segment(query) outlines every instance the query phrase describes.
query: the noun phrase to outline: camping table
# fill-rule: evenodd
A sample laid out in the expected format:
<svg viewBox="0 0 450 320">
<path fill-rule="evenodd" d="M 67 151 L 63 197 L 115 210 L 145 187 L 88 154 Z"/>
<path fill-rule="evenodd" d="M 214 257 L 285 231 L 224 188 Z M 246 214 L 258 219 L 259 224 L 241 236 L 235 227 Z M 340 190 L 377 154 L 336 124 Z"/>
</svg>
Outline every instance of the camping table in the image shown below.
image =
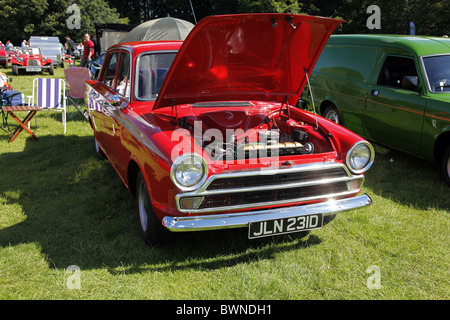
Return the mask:
<svg viewBox="0 0 450 320">
<path fill-rule="evenodd" d="M 27 126 L 29 122 L 41 108 L 37 106 L 2 106 L 2 111 L 5 112 L 18 122 L 19 125 L 12 133 L 7 122 L 7 116 L 3 118 L 10 134 L 10 143 L 14 141 L 20 133 L 24 130 L 28 132 L 35 140 L 39 140 L 38 139 L 34 132 L 30 130 Z M 26 116 L 22 121 L 13 113 L 19 111 L 28 111 Z"/>
</svg>

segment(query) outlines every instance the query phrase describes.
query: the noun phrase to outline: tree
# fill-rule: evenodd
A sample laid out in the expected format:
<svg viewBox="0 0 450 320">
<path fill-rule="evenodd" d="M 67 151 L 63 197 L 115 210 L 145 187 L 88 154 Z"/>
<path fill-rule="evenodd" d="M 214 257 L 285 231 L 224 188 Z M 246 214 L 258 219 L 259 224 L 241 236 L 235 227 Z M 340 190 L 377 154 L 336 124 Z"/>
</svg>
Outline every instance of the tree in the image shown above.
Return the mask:
<svg viewBox="0 0 450 320">
<path fill-rule="evenodd" d="M 26 0 L 22 1 L 6 0 L 2 0 L 0 3 L 0 19 L 3 23 L 0 33 L 0 39 L 4 42 L 10 39 L 13 43 L 20 44 L 23 39 L 28 40 L 30 35 L 35 32 L 40 23 L 43 16 L 48 7 L 48 4 L 46 0 Z"/>
<path fill-rule="evenodd" d="M 30 36 L 34 35 L 57 36 L 62 40 L 67 35 L 74 39 L 82 39 L 83 33 L 88 33 L 93 34 L 95 30 L 94 22 L 107 23 L 120 23 L 128 20 L 121 19 L 115 8 L 110 8 L 108 3 L 104 0 L 76 0 L 76 2 L 69 0 L 2 0 L 0 3 L 0 20 L 4 22 L 4 26 L 1 30 L 0 37 L 2 41 L 10 40 L 17 45 L 20 44 L 23 39 L 28 40 Z M 67 11 L 67 8 L 74 3 L 80 8 L 80 29 L 69 29 L 67 25 L 67 20 L 70 15 Z"/>
<path fill-rule="evenodd" d="M 416 34 L 441 36 L 450 33 L 450 9 L 449 0 L 435 0 L 431 1 L 421 0 L 332 0 L 208 0 L 109 0 L 111 7 L 117 8 L 122 18 L 129 17 L 131 22 L 137 24 L 154 18 L 170 16 L 194 22 L 192 11 L 190 7 L 190 1 L 192 3 L 197 21 L 209 15 L 260 12 L 285 12 L 309 14 L 342 19 L 346 21 L 335 31 L 339 33 L 377 33 L 408 34 L 410 20 L 416 24 Z M 367 20 L 370 16 L 366 9 L 371 5 L 377 5 L 381 11 L 381 29 L 367 29 Z"/>
</svg>

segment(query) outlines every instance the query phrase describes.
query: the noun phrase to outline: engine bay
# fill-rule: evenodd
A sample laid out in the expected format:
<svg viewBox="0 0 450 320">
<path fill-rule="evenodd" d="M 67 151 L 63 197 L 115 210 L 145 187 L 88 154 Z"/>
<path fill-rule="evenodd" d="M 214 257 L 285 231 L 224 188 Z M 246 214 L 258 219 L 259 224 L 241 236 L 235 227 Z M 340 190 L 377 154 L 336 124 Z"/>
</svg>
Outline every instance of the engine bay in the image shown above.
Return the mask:
<svg viewBox="0 0 450 320">
<path fill-rule="evenodd" d="M 177 126 L 188 131 L 198 145 L 214 160 L 232 160 L 300 155 L 328 152 L 334 150 L 327 136 L 313 123 L 307 123 L 290 114 L 289 110 L 283 109 L 278 109 L 267 113 L 250 113 L 246 110 L 224 110 L 200 113 L 196 116 L 185 116 L 177 119 Z"/>
</svg>

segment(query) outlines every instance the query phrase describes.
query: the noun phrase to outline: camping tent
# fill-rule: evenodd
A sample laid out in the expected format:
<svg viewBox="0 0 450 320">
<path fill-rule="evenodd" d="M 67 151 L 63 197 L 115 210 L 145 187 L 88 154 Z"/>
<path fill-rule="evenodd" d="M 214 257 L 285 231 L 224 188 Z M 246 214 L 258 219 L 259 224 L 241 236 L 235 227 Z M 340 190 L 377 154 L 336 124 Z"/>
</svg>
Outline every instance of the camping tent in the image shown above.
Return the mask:
<svg viewBox="0 0 450 320">
<path fill-rule="evenodd" d="M 139 25 L 133 29 L 127 34 L 121 38 L 120 42 L 138 41 L 165 40 L 184 40 L 195 25 L 187 21 L 180 19 L 169 17 L 164 17 L 166 18 L 161 18 L 150 20 Z"/>
</svg>

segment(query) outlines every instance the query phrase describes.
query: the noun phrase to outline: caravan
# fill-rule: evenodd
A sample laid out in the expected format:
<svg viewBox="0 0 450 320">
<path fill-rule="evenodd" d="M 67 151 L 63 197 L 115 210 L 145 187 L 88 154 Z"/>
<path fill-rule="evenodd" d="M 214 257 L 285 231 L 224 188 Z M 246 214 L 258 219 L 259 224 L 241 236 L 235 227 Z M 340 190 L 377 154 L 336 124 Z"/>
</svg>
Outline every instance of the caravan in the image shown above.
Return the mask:
<svg viewBox="0 0 450 320">
<path fill-rule="evenodd" d="M 30 47 L 39 47 L 42 51 L 43 55 L 53 60 L 53 64 L 59 66 L 64 67 L 63 54 L 62 45 L 58 37 L 42 36 L 31 36 L 29 40 Z"/>
</svg>

